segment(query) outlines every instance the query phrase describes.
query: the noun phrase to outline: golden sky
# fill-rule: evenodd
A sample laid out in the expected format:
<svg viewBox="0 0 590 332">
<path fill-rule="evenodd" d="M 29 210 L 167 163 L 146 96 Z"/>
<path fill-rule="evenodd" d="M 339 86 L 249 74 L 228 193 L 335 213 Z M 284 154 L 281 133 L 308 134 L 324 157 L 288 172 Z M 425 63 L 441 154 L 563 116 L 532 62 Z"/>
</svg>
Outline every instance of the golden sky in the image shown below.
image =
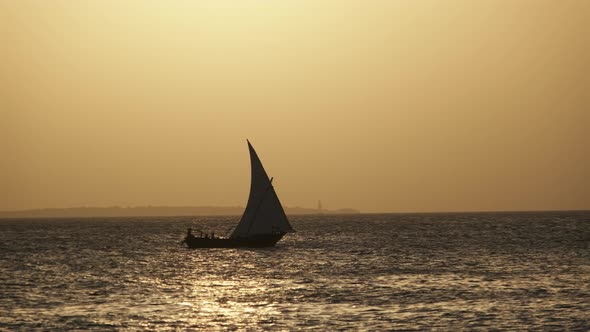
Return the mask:
<svg viewBox="0 0 590 332">
<path fill-rule="evenodd" d="M 261 158 L 284 205 L 314 207 L 320 198 L 325 208 L 353 207 L 368 212 L 580 209 L 590 209 L 590 45 L 590 1 L 554 0 L 286 1 L 180 1 L 46 1 L 0 1 L 0 210 L 54 207 L 129 205 L 246 205 L 250 173 L 246 138 L 250 139 Z"/>
</svg>

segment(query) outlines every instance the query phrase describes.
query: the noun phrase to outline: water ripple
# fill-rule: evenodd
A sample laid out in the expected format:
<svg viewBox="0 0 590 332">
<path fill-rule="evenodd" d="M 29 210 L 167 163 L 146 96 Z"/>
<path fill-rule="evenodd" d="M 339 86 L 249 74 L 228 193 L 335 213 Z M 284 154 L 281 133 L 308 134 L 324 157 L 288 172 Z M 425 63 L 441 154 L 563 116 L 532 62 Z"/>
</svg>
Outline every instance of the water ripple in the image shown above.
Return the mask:
<svg viewBox="0 0 590 332">
<path fill-rule="evenodd" d="M 0 330 L 201 330 L 300 330 L 350 330 L 499 329 L 590 330 L 590 213 L 569 212 L 564 213 L 375 215 L 292 217 L 292 223 L 299 232 L 288 236 L 273 249 L 214 249 L 188 250 L 177 245 L 187 226 L 223 231 L 235 223 L 235 218 L 141 218 L 25 220 L 0 220 Z"/>
</svg>

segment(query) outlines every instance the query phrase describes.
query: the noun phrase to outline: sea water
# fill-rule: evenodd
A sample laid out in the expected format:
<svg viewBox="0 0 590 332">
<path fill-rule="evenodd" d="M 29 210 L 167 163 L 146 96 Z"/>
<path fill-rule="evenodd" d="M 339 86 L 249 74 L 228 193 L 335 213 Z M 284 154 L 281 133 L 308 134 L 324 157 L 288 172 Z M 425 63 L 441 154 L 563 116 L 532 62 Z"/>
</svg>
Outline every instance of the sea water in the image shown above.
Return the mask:
<svg viewBox="0 0 590 332">
<path fill-rule="evenodd" d="M 179 244 L 188 227 L 222 233 L 237 223 L 238 217 L 221 217 L 41 219 L 0 219 L 0 330 L 303 330 L 414 330 L 499 329 L 590 330 L 590 212 L 556 212 L 552 213 L 378 214 L 298 216 L 289 218 L 297 233 L 289 234 L 272 249 L 187 249 Z"/>
</svg>

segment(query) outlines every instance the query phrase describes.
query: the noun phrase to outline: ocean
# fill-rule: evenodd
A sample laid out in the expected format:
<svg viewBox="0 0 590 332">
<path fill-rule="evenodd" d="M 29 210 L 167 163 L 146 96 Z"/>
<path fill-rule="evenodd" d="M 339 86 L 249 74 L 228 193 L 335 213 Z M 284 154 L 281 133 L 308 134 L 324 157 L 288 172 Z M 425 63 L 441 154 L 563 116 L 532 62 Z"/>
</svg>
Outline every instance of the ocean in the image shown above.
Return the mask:
<svg viewBox="0 0 590 332">
<path fill-rule="evenodd" d="M 293 216 L 289 220 L 298 233 L 288 235 L 272 249 L 187 249 L 179 244 L 189 227 L 222 233 L 237 223 L 238 217 L 168 217 L 56 219 L 0 219 L 0 330 L 44 331 L 68 330 L 123 331 L 148 330 L 312 330 L 325 331 L 348 330 L 560 330 L 586 331 L 590 329 L 590 212 L 378 214 Z"/>
</svg>

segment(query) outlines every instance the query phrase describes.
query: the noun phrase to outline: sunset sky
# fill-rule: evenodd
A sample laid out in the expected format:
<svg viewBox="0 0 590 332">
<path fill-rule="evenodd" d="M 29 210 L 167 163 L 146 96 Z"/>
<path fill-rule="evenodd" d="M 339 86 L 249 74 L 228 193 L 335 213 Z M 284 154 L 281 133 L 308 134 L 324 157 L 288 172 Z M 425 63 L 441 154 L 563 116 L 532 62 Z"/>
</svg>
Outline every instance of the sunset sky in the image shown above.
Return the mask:
<svg viewBox="0 0 590 332">
<path fill-rule="evenodd" d="M 273 182 L 284 206 L 315 207 L 319 199 L 327 209 L 352 207 L 369 212 L 590 209 L 590 1 L 507 0 L 399 1 L 222 1 L 46 1 L 0 1 L 0 210 L 83 206 L 194 205 L 245 206 L 248 196 L 250 173 L 246 138 L 252 142 Z"/>
</svg>

